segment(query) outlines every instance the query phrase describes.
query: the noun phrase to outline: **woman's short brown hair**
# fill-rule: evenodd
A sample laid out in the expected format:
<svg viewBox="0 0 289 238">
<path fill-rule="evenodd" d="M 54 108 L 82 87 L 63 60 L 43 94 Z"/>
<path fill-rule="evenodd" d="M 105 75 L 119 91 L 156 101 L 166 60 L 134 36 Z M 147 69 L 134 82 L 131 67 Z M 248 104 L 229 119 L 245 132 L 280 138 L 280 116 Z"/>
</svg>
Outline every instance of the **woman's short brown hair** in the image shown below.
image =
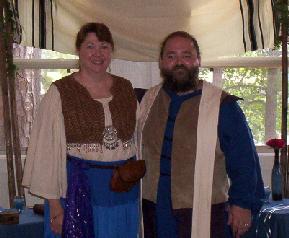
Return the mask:
<svg viewBox="0 0 289 238">
<path fill-rule="evenodd" d="M 112 50 L 114 50 L 114 44 L 113 40 L 112 35 L 109 29 L 105 24 L 101 23 L 85 23 L 80 29 L 78 33 L 76 38 L 75 45 L 76 49 L 79 50 L 81 45 L 84 41 L 88 33 L 95 33 L 95 34 L 99 41 L 104 41 L 110 43 L 112 47 Z"/>
</svg>

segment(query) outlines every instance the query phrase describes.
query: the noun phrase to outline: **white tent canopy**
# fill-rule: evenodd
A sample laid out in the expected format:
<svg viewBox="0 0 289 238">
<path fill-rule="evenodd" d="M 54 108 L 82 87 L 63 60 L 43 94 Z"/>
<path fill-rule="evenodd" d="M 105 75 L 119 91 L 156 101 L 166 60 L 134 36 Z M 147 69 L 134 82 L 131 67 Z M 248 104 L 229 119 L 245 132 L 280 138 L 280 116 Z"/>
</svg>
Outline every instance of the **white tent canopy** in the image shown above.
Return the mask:
<svg viewBox="0 0 289 238">
<path fill-rule="evenodd" d="M 53 49 L 60 52 L 75 54 L 74 44 L 75 36 L 81 25 L 87 22 L 102 22 L 109 26 L 116 44 L 115 58 L 133 61 L 157 61 L 160 43 L 167 34 L 177 30 L 186 30 L 195 36 L 199 42 L 203 60 L 213 59 L 222 56 L 235 55 L 254 48 L 272 48 L 274 40 L 273 19 L 271 0 L 228 0 L 121 0 L 45 0 L 45 24 L 44 32 L 46 32 L 45 43 L 40 47 L 39 41 L 39 5 L 39 1 L 26 0 L 18 2 L 20 21 L 23 28 L 22 44 L 41 48 Z M 34 2 L 34 19 L 32 12 L 32 2 Z M 254 5 L 249 7 L 248 2 Z"/>
</svg>

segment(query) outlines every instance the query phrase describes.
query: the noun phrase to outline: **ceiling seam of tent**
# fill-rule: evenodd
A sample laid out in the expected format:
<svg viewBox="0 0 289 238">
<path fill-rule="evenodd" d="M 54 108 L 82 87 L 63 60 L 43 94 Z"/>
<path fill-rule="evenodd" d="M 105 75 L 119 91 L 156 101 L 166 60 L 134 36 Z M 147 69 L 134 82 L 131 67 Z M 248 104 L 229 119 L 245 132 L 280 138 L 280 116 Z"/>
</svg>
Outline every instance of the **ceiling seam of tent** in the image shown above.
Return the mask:
<svg viewBox="0 0 289 238">
<path fill-rule="evenodd" d="M 244 21 L 244 15 L 243 8 L 241 0 L 239 0 L 240 6 L 240 8 L 242 19 L 243 35 L 243 40 L 244 50 L 245 52 L 247 47 L 246 44 L 245 36 Z"/>
<path fill-rule="evenodd" d="M 258 0 L 257 5 L 258 3 L 258 19 L 260 32 L 261 36 L 262 48 L 265 48 L 264 39 L 263 31 L 262 26 L 261 20 L 260 17 L 260 1 Z"/>
<path fill-rule="evenodd" d="M 50 0 L 50 9 L 51 25 L 51 43 L 52 47 L 51 47 L 54 52 L 54 26 L 53 11 L 53 0 Z"/>
<path fill-rule="evenodd" d="M 39 45 L 41 49 L 46 49 L 46 5 L 45 0 L 39 0 Z"/>
<path fill-rule="evenodd" d="M 254 5 L 253 0 L 247 0 L 248 10 L 248 22 L 249 36 L 251 43 L 251 50 L 253 51 L 257 49 L 257 45 L 256 36 L 254 25 Z"/>
<path fill-rule="evenodd" d="M 32 35 L 32 46 L 35 47 L 35 42 L 34 37 L 35 39 L 34 30 L 35 25 L 34 18 L 34 4 L 35 6 L 34 0 L 32 0 L 32 30 L 31 28 L 32 32 L 31 31 Z"/>
</svg>

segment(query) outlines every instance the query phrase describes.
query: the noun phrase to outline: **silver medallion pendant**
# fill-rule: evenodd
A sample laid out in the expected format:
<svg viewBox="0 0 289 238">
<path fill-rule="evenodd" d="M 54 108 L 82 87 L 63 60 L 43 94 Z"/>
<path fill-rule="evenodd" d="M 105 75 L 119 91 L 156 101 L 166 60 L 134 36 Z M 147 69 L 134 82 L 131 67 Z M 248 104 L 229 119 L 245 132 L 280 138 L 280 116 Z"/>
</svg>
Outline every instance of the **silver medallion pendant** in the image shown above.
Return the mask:
<svg viewBox="0 0 289 238">
<path fill-rule="evenodd" d="M 117 130 L 112 126 L 107 126 L 109 127 L 105 127 L 103 134 L 103 147 L 104 145 L 106 149 L 113 150 L 119 146 L 119 144 L 117 134 Z"/>
</svg>

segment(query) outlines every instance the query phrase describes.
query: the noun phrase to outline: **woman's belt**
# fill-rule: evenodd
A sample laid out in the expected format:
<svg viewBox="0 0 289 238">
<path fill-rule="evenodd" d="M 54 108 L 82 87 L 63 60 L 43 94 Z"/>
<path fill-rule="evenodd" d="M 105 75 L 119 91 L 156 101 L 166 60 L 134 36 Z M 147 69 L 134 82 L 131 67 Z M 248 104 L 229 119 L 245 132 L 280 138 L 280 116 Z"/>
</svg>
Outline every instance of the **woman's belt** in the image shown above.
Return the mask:
<svg viewBox="0 0 289 238">
<path fill-rule="evenodd" d="M 90 168 L 105 169 L 113 169 L 118 168 L 121 164 L 125 163 L 130 160 L 135 160 L 135 156 L 132 157 L 129 158 L 129 159 L 122 161 L 124 162 L 116 165 L 107 165 L 97 164 L 87 163 L 87 166 Z M 73 155 L 71 158 L 71 156 L 67 156 L 67 160 L 69 160 L 73 159 Z M 85 161 L 84 159 L 83 161 Z"/>
<path fill-rule="evenodd" d="M 89 164 L 90 169 L 91 168 L 106 169 L 114 169 L 118 167 L 117 165 L 101 165 L 93 164 Z"/>
</svg>

